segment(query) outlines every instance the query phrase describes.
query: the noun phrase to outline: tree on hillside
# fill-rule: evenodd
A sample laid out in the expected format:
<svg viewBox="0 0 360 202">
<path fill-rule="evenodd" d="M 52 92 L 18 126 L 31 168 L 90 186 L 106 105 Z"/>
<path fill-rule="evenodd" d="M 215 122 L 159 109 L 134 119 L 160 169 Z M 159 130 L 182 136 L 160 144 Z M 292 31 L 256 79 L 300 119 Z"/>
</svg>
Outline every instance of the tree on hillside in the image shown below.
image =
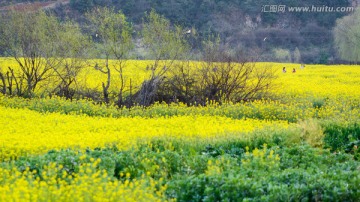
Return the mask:
<svg viewBox="0 0 360 202">
<path fill-rule="evenodd" d="M 159 87 L 163 81 L 167 72 L 172 68 L 177 60 L 184 59 L 189 51 L 189 47 L 187 42 L 185 39 L 185 34 L 183 29 L 179 26 L 171 26 L 170 22 L 165 18 L 152 10 L 144 19 L 142 34 L 142 42 L 147 52 L 149 58 L 150 58 L 154 61 L 151 65 L 147 67 L 147 70 L 151 72 L 150 78 L 144 81 L 137 95 L 137 102 L 141 105 L 146 106 L 151 104 L 154 100 Z"/>
<path fill-rule="evenodd" d="M 35 89 L 42 89 L 44 94 L 46 92 L 52 93 L 50 88 L 59 81 L 60 83 L 57 87 L 61 93 L 60 95 L 70 98 L 70 86 L 75 80 L 83 65 L 79 63 L 84 55 L 86 40 L 77 24 L 69 21 L 62 23 L 53 15 L 44 11 L 35 11 L 28 12 L 12 10 L 8 12 L 0 23 L 0 44 L 5 47 L 6 55 L 12 58 L 17 62 L 19 69 L 10 66 L 6 74 L 7 86 L 9 94 L 15 93 L 20 96 L 30 97 L 34 96 Z M 14 86 L 16 92 L 12 91 Z"/>
<path fill-rule="evenodd" d="M 70 6 L 75 9 L 82 13 L 88 12 L 87 11 L 92 9 L 94 6 L 94 1 L 92 0 L 70 0 Z"/>
<path fill-rule="evenodd" d="M 105 57 L 105 62 L 104 66 L 97 64 L 95 64 L 95 68 L 101 72 L 107 75 L 107 81 L 102 83 L 104 99 L 105 103 L 109 103 L 109 88 L 111 84 L 111 69 L 109 65 L 109 59 L 114 59 L 114 69 L 119 73 L 120 83 L 118 95 L 117 104 L 120 108 L 123 104 L 123 94 L 126 82 L 126 79 L 123 73 L 129 55 L 134 46 L 132 39 L 132 29 L 129 23 L 128 23 L 124 14 L 120 12 L 115 12 L 114 9 L 104 8 L 97 8 L 86 14 L 95 44 L 96 53 L 95 57 L 100 58 L 103 54 Z"/>
<path fill-rule="evenodd" d="M 336 21 L 336 25 L 333 31 L 335 40 L 335 45 L 341 59 L 352 62 L 360 62 L 360 10 L 356 10 L 353 14 L 344 17 Z"/>
<path fill-rule="evenodd" d="M 14 58 L 20 68 L 20 71 L 16 76 L 12 70 L 13 78 L 19 87 L 19 83 L 24 81 L 25 90 L 18 88 L 17 94 L 22 96 L 31 97 L 36 89 L 42 81 L 54 76 L 54 67 L 60 64 L 56 56 L 57 52 L 57 44 L 59 40 L 60 24 L 55 16 L 48 14 L 43 11 L 31 12 L 26 12 L 10 11 L 2 20 L 0 41 L 6 50 L 6 55 Z"/>
<path fill-rule="evenodd" d="M 88 38 L 82 33 L 80 28 L 78 24 L 71 21 L 66 21 L 61 26 L 62 31 L 58 34 L 60 39 L 57 44 L 57 55 L 56 55 L 59 60 L 59 65 L 53 68 L 59 80 L 59 83 L 54 90 L 58 96 L 66 97 L 67 99 L 71 99 L 79 88 L 77 80 L 80 73 L 86 66 L 86 58 L 91 44 Z"/>
<path fill-rule="evenodd" d="M 293 62 L 297 63 L 301 63 L 301 54 L 300 50 L 296 47 L 293 53 Z"/>
</svg>

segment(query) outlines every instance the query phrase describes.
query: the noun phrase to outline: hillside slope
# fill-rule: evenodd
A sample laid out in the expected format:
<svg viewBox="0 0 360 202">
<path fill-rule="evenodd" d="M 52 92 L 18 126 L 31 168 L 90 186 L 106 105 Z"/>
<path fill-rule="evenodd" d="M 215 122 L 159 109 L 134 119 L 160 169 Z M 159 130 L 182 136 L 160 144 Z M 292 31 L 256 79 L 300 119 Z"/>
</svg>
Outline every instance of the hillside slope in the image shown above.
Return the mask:
<svg viewBox="0 0 360 202">
<path fill-rule="evenodd" d="M 230 49 L 255 50 L 262 50 L 262 60 L 286 62 L 325 63 L 337 62 L 337 56 L 333 46 L 332 30 L 337 20 L 350 12 L 288 12 L 264 12 L 264 8 L 272 5 L 276 6 L 283 5 L 287 8 L 294 6 L 309 7 L 313 6 L 344 7 L 356 6 L 359 1 L 351 0 L 305 0 L 300 2 L 293 0 L 262 0 L 258 1 L 244 0 L 200 0 L 196 1 L 180 0 L 171 0 L 167 1 L 157 0 L 120 0 L 116 1 L 108 0 L 101 1 L 97 0 L 86 0 L 30 1 L 33 3 L 24 3 L 29 1 L 17 0 L 14 7 L 20 9 L 27 7 L 38 8 L 53 8 L 58 16 L 62 18 L 68 16 L 82 23 L 83 13 L 97 6 L 113 7 L 118 10 L 122 10 L 127 17 L 135 26 L 141 23 L 145 12 L 154 9 L 174 23 L 182 25 L 185 29 L 196 28 L 198 35 L 197 40 L 194 44 L 195 49 L 201 48 L 201 41 L 210 34 L 218 33 Z M 12 8 L 7 1 L 0 1 L 0 10 Z M 294 55 L 300 55 L 300 59 Z"/>
</svg>

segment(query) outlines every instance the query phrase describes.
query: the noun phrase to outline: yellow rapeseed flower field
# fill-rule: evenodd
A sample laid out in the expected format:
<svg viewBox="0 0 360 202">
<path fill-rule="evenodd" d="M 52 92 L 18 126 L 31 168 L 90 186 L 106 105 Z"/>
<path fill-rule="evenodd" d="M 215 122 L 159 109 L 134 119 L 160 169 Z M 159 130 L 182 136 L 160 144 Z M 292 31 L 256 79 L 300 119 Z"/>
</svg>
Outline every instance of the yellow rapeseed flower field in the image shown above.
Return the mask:
<svg viewBox="0 0 360 202">
<path fill-rule="evenodd" d="M 280 97 L 290 97 L 291 99 L 295 97 L 323 97 L 328 98 L 348 96 L 360 98 L 359 84 L 360 86 L 360 67 L 355 65 L 307 65 L 303 68 L 300 68 L 300 64 L 293 64 L 260 62 L 256 64 L 257 68 L 274 68 L 277 72 L 278 79 L 276 79 L 277 87 L 272 91 Z M 134 91 L 143 81 L 149 77 L 150 71 L 146 69 L 154 62 L 149 60 L 131 60 L 126 61 L 123 74 L 125 79 L 125 90 L 129 90 L 131 79 L 131 84 Z M 104 66 L 105 60 L 92 60 L 86 63 L 86 66 L 80 74 L 77 83 L 80 87 L 86 87 L 90 89 L 95 89 L 101 92 L 101 84 L 106 81 L 107 75 L 98 71 L 93 67 L 96 63 L 100 66 Z M 115 61 L 110 61 L 109 65 L 112 69 L 112 73 L 110 91 L 117 92 L 120 82 L 119 73 L 114 69 Z M 15 69 L 19 68 L 16 62 L 10 58 L 0 58 L 0 71 L 6 71 L 8 66 Z M 199 68 L 201 62 L 190 62 L 194 68 Z M 286 67 L 287 73 L 282 73 L 282 67 Z M 295 67 L 297 73 L 291 73 Z"/>
<path fill-rule="evenodd" d="M 359 120 L 360 114 L 360 67 L 349 65 L 307 65 L 301 70 L 299 64 L 257 63 L 258 68 L 273 68 L 277 70 L 276 86 L 273 90 L 272 100 L 259 100 L 249 103 L 225 104 L 221 106 L 214 104 L 204 107 L 189 107 L 182 104 L 156 104 L 148 108 L 135 107 L 130 110 L 121 111 L 116 108 L 92 105 L 87 101 L 70 102 L 61 98 L 39 99 L 39 103 L 29 103 L 24 99 L 22 104 L 11 103 L 19 100 L 0 96 L 0 167 L 0 201 L 164 201 L 177 197 L 172 193 L 166 193 L 167 185 L 178 175 L 194 178 L 200 175 L 200 179 L 207 179 L 206 184 L 219 177 L 230 177 L 243 170 L 249 171 L 245 178 L 251 182 L 253 175 L 252 171 L 261 170 L 270 175 L 286 168 L 289 164 L 282 165 L 281 147 L 277 147 L 278 142 L 291 148 L 301 142 L 319 148 L 323 146 L 325 133 L 318 120 L 336 120 L 340 122 Z M 127 90 L 131 78 L 132 86 L 136 89 L 150 74 L 146 68 L 153 61 L 128 61 L 124 71 Z M 107 77 L 89 65 L 80 73 L 77 84 L 100 92 L 102 83 Z M 58 162 L 59 153 L 70 151 L 82 156 L 67 165 L 63 165 Z M 18 68 L 15 62 L 8 58 L 0 58 L 0 71 L 6 71 L 7 67 Z M 176 150 L 172 146 L 173 140 L 181 142 L 180 147 L 192 146 L 185 153 L 170 153 Z M 113 69 L 113 73 L 110 91 L 118 91 L 119 74 Z M 90 116 L 72 109 L 75 105 L 88 108 Z M 162 151 L 156 147 L 156 140 L 165 141 L 169 145 Z M 44 110 L 35 104 L 41 105 L 42 101 L 48 103 L 51 110 Z M 235 172 L 222 176 L 224 172 L 229 172 L 234 166 L 240 168 Z M 86 156 L 93 151 L 100 155 L 90 159 Z M 141 151 L 133 156 L 126 156 L 125 152 L 137 151 Z M 104 60 L 92 60 L 92 64 L 103 64 Z M 341 133 L 345 131 L 335 125 L 333 130 Z M 245 144 L 257 141 L 250 150 Z M 301 145 L 301 155 L 305 154 L 307 149 Z M 112 165 L 105 168 L 100 166 L 101 162 Z M 268 139 L 272 141 L 271 148 L 265 144 Z M 135 159 L 134 162 L 123 162 L 122 159 Z M 101 159 L 106 152 L 107 156 L 107 163 Z M 296 166 L 296 172 L 307 161 Z M 103 149 L 115 148 L 116 151 L 103 151 Z M 77 169 L 69 170 L 69 165 L 73 165 Z M 213 146 L 221 143 L 225 148 Z M 195 147 L 196 143 L 200 143 L 201 149 Z M 191 62 L 195 69 L 198 62 Z M 285 65 L 287 73 L 281 72 Z M 132 175 L 142 169 L 138 176 Z M 106 168 L 113 168 L 108 174 Z M 292 68 L 296 68 L 296 73 L 292 73 Z M 109 64 L 113 68 L 114 60 Z M 296 148 L 292 153 L 297 155 Z M 183 186 L 189 186 L 184 181 Z M 201 187 L 194 182 L 194 186 Z M 142 145 L 148 146 L 145 150 Z"/>
<path fill-rule="evenodd" d="M 208 140 L 219 138 L 224 138 L 230 134 L 239 138 L 244 138 L 248 132 L 267 127 L 280 128 L 286 128 L 290 125 L 284 121 L 265 121 L 252 119 L 242 120 L 237 120 L 224 117 L 210 116 L 189 116 L 149 118 L 136 117 L 132 118 L 123 117 L 119 118 L 112 118 L 90 117 L 83 115 L 64 115 L 56 113 L 43 114 L 26 109 L 13 109 L 0 107 L 0 125 L 2 125 L 0 136 L 0 161 L 12 159 L 33 154 L 41 154 L 50 150 L 55 150 L 71 148 L 72 149 L 81 149 L 101 147 L 115 145 L 119 148 L 124 150 L 129 149 L 141 140 L 149 140 L 152 138 L 175 138 L 187 140 L 203 139 Z"/>
<path fill-rule="evenodd" d="M 133 180 L 127 179 L 123 182 L 113 181 L 106 171 L 96 169 L 101 159 L 97 159 L 91 163 L 83 163 L 80 167 L 79 173 L 73 174 L 69 174 L 62 170 L 62 166 L 55 163 L 51 163 L 45 167 L 41 173 L 27 169 L 23 172 L 13 169 L 0 168 L 0 201 L 62 201 L 67 202 L 71 201 L 76 202 L 95 201 L 99 202 L 106 201 L 165 201 L 164 193 L 166 186 L 161 185 L 161 183 L 145 176 L 138 180 Z M 43 179 L 34 176 L 40 174 Z M 59 177 L 59 172 L 62 172 Z"/>
<path fill-rule="evenodd" d="M 279 78 L 277 81 L 280 86 L 275 91 L 280 96 L 303 97 L 307 96 L 331 98 L 338 97 L 351 97 L 360 98 L 360 93 L 359 89 L 360 83 L 360 66 L 352 65 L 306 65 L 305 68 L 301 69 L 299 64 L 288 64 L 268 63 L 269 65 L 278 69 L 278 74 Z M 282 73 L 282 68 L 284 65 L 287 69 L 287 73 Z M 296 68 L 296 73 L 292 73 L 292 68 Z M 264 64 L 263 62 L 258 65 Z"/>
</svg>

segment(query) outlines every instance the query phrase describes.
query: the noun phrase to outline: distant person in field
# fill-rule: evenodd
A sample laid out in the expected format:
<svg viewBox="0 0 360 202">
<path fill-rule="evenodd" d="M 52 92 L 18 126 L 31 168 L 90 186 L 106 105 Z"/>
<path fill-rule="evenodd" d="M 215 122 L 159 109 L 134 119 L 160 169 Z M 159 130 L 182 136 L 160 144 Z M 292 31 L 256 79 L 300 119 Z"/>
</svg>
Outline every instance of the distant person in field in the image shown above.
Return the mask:
<svg viewBox="0 0 360 202">
<path fill-rule="evenodd" d="M 304 69 L 305 65 L 303 64 L 301 64 L 300 69 Z"/>
<path fill-rule="evenodd" d="M 294 68 L 293 67 L 292 73 L 296 73 L 296 69 Z"/>
<path fill-rule="evenodd" d="M 282 72 L 285 73 L 286 73 L 286 67 L 283 67 Z"/>
</svg>

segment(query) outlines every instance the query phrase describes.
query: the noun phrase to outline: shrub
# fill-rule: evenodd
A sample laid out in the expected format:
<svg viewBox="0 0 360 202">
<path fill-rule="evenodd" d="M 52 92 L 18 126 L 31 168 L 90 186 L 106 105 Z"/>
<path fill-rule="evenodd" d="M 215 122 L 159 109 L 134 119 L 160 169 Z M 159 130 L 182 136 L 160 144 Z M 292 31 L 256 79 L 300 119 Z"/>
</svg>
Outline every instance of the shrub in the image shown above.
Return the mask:
<svg viewBox="0 0 360 202">
<path fill-rule="evenodd" d="M 331 149 L 331 151 L 343 151 L 347 145 L 354 141 L 360 140 L 360 125 L 357 121 L 345 123 L 347 122 L 345 122 L 327 121 L 322 124 L 324 131 L 325 136 L 324 140 L 325 142 L 325 146 Z"/>
</svg>

